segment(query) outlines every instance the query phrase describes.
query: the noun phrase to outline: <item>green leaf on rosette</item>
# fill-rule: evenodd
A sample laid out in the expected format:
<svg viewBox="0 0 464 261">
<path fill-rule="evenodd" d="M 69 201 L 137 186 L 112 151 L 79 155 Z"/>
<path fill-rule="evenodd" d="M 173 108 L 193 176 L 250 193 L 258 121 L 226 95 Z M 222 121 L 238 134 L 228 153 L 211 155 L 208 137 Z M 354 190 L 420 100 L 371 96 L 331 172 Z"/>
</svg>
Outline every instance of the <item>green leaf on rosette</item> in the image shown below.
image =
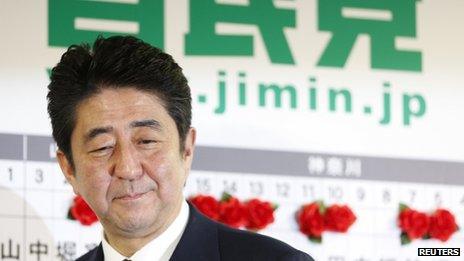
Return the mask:
<svg viewBox="0 0 464 261">
<path fill-rule="evenodd" d="M 319 213 L 322 215 L 324 215 L 326 211 L 326 207 L 323 201 L 321 199 L 320 201 L 316 201 L 316 202 L 319 206 Z"/>
<path fill-rule="evenodd" d="M 76 220 L 73 216 L 71 212 L 71 208 L 70 207 L 67 214 L 67 218 L 71 220 Z"/>
<path fill-rule="evenodd" d="M 317 237 L 312 236 L 308 236 L 308 238 L 311 242 L 319 244 L 323 243 L 322 242 L 322 238 L 321 236 Z"/>
<path fill-rule="evenodd" d="M 400 213 L 405 210 L 410 208 L 408 207 L 410 206 L 405 205 L 407 204 L 401 203 L 399 205 L 399 211 Z"/>
<path fill-rule="evenodd" d="M 405 245 L 411 243 L 411 239 L 408 237 L 406 233 L 402 232 L 400 237 L 401 241 L 401 245 Z"/>
<path fill-rule="evenodd" d="M 271 205 L 274 211 L 278 209 L 279 207 L 279 205 L 277 204 L 272 203 Z"/>
<path fill-rule="evenodd" d="M 232 196 L 228 193 L 227 192 L 223 192 L 221 199 L 221 202 L 225 202 L 229 200 Z"/>
<path fill-rule="evenodd" d="M 422 239 L 426 240 L 431 238 L 429 234 L 427 234 L 423 236 Z"/>
</svg>

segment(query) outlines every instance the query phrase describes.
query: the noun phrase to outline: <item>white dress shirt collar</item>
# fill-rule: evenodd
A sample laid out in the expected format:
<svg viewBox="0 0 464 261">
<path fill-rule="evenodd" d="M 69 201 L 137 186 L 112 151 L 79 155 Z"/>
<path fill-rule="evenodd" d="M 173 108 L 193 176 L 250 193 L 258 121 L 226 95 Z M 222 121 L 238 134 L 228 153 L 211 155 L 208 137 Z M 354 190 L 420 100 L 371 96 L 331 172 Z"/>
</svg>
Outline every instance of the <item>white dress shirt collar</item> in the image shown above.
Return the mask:
<svg viewBox="0 0 464 261">
<path fill-rule="evenodd" d="M 184 231 L 188 221 L 189 213 L 189 206 L 184 199 L 179 214 L 168 228 L 164 232 L 144 246 L 130 257 L 126 257 L 122 255 L 110 245 L 103 235 L 102 244 L 105 261 L 121 261 L 125 259 L 129 259 L 132 261 L 167 261 L 173 253 Z"/>
</svg>

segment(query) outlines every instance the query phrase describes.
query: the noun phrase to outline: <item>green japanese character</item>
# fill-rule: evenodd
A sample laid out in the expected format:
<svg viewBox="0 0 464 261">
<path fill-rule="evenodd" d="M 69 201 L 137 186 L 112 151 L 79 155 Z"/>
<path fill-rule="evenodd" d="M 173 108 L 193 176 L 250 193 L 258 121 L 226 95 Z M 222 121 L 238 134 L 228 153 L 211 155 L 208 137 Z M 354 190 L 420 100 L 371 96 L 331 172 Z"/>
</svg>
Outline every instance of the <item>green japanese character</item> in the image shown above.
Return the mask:
<svg viewBox="0 0 464 261">
<path fill-rule="evenodd" d="M 371 67 L 379 69 L 388 69 L 414 71 L 421 71 L 422 63 L 421 51 L 399 50 L 395 47 L 395 37 L 416 37 L 416 0 L 318 0 L 318 26 L 319 30 L 332 32 L 332 37 L 319 60 L 318 65 L 322 66 L 339 67 L 343 67 L 349 56 L 355 42 L 359 34 L 366 34 L 370 36 L 371 54 Z M 374 18 L 358 17 L 346 14 L 347 9 L 355 10 L 364 12 L 369 11 L 380 12 L 387 15 L 387 17 Z"/>
<path fill-rule="evenodd" d="M 257 26 L 261 34 L 270 59 L 272 63 L 293 64 L 294 60 L 286 38 L 283 31 L 285 27 L 295 28 L 295 10 L 283 9 L 275 7 L 272 0 L 249 0 L 249 5 L 233 5 L 216 3 L 215 0 L 190 0 L 190 31 L 185 37 L 185 52 L 189 55 L 214 55 L 253 56 L 254 52 L 253 40 L 253 36 L 249 35 L 243 35 L 217 34 L 215 28 L 218 23 L 243 24 Z"/>
<path fill-rule="evenodd" d="M 82 42 L 93 42 L 98 35 L 102 35 L 106 37 L 122 33 L 116 32 L 76 28 L 76 22 L 78 18 L 91 19 L 96 19 L 102 21 L 136 22 L 138 25 L 138 32 L 127 33 L 141 38 L 145 41 L 160 48 L 164 48 L 164 0 L 139 0 L 137 4 L 102 2 L 83 0 L 49 0 L 48 5 L 49 21 L 48 19 L 49 33 L 48 40 L 50 46 L 59 46 L 63 47 Z"/>
</svg>

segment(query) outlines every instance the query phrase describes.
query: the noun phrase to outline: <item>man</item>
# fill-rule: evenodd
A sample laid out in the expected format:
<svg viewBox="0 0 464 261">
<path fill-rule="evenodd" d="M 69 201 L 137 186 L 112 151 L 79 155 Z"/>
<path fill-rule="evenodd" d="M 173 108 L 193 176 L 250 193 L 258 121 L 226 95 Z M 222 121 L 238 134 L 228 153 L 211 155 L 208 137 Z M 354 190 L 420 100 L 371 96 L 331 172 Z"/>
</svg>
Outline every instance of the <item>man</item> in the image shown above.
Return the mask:
<svg viewBox="0 0 464 261">
<path fill-rule="evenodd" d="M 48 97 L 48 107 L 53 129 L 53 136 L 59 147 L 57 156 L 61 169 L 75 192 L 83 197 L 97 215 L 104 229 L 102 244 L 77 260 L 95 260 L 118 261 L 129 259 L 133 261 L 154 260 L 312 260 L 309 256 L 279 241 L 253 233 L 232 229 L 207 219 L 186 203 L 182 193 L 192 162 L 196 132 L 191 126 L 191 102 L 190 89 L 181 69 L 168 54 L 133 37 L 116 36 L 106 39 L 98 38 L 91 49 L 89 45 L 71 46 L 52 71 Z"/>
</svg>

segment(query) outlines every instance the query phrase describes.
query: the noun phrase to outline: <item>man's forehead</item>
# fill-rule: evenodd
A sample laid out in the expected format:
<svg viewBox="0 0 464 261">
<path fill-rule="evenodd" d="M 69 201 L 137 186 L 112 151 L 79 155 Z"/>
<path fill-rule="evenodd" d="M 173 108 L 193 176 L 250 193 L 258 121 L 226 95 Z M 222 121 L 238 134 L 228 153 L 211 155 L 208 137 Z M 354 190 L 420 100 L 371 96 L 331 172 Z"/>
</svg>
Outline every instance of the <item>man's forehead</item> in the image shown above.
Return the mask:
<svg viewBox="0 0 464 261">
<path fill-rule="evenodd" d="M 83 132 L 87 133 L 91 130 L 97 128 L 115 128 L 116 126 L 125 128 L 144 127 L 148 127 L 160 131 L 168 124 L 167 121 L 173 121 L 165 109 L 159 98 L 154 94 L 130 88 L 105 90 L 85 100 L 77 107 L 76 114 L 76 124 L 75 128 Z"/>
</svg>

